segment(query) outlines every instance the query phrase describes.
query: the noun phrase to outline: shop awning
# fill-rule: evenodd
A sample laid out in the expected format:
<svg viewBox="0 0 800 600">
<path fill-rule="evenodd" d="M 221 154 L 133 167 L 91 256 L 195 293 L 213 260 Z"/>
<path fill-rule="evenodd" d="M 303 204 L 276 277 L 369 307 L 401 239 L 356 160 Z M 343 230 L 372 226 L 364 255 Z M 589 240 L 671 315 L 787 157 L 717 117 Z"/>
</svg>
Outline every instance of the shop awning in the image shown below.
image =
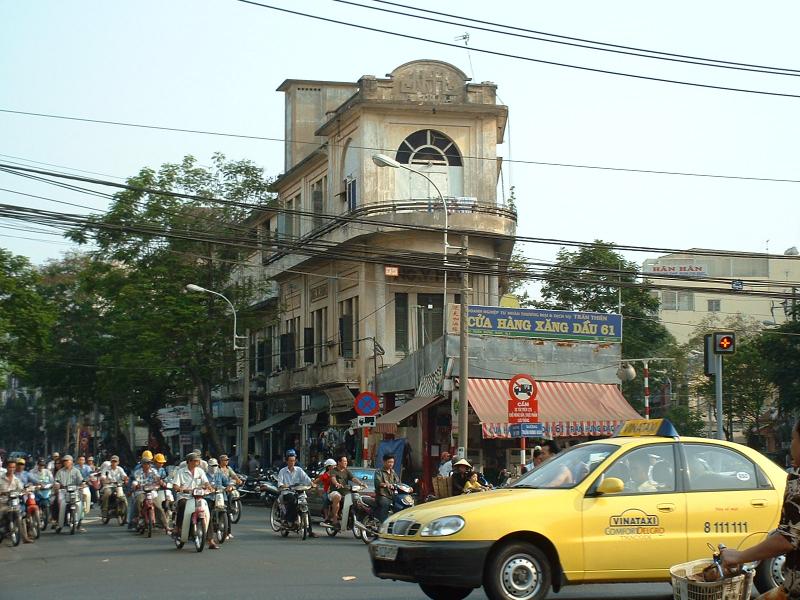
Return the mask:
<svg viewBox="0 0 800 600">
<path fill-rule="evenodd" d="M 348 387 L 342 385 L 323 390 L 328 397 L 330 402 L 329 412 L 332 413 L 346 412 L 354 409 L 354 401 L 355 399 Z"/>
<path fill-rule="evenodd" d="M 538 387 L 539 419 L 544 425 L 545 437 L 574 437 L 612 435 L 620 424 L 626 420 L 642 418 L 625 400 L 616 385 L 576 382 L 537 381 Z M 481 422 L 484 437 L 509 437 L 507 417 L 509 393 L 508 380 L 470 378 L 469 402 Z"/>
<path fill-rule="evenodd" d="M 297 414 L 296 412 L 285 412 L 283 413 L 277 413 L 249 428 L 249 432 L 250 434 L 259 432 L 267 429 Z"/>
<path fill-rule="evenodd" d="M 434 395 L 432 396 L 416 396 L 388 413 L 378 418 L 376 422 L 376 431 L 383 433 L 392 433 L 396 432 L 398 426 L 401 421 L 415 414 L 425 408 L 443 399 L 442 395 Z"/>
</svg>

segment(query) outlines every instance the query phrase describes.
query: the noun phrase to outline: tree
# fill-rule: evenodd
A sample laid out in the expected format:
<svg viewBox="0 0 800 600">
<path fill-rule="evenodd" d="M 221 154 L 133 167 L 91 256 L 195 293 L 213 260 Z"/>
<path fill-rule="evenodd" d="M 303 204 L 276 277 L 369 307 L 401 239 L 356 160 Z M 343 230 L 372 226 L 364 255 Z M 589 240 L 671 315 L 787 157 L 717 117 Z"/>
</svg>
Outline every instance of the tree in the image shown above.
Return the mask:
<svg viewBox="0 0 800 600">
<path fill-rule="evenodd" d="M 639 277 L 637 264 L 626 260 L 615 250 L 613 244 L 597 240 L 590 246 L 571 251 L 562 248 L 558 253 L 556 265 L 546 270 L 542 278 L 541 300 L 535 304 L 541 308 L 576 311 L 615 312 L 621 311 L 624 323 L 622 346 L 622 358 L 668 357 L 675 354 L 676 350 L 673 338 L 658 320 L 659 301 L 648 290 Z M 641 382 L 627 382 L 624 387 L 627 396 L 635 401 L 644 397 Z M 658 383 L 654 378 L 650 385 Z"/>
<path fill-rule="evenodd" d="M 48 338 L 48 331 L 54 320 L 54 308 L 38 294 L 39 275 L 26 258 L 15 255 L 4 249 L 0 249 L 0 378 L 7 375 L 24 376 L 31 363 L 44 348 Z"/>
<path fill-rule="evenodd" d="M 236 277 L 241 262 L 256 250 L 255 238 L 241 225 L 253 208 L 264 207 L 273 199 L 262 170 L 248 161 L 228 161 L 220 154 L 214 156 L 211 168 L 201 168 L 193 157 L 188 156 L 179 164 L 165 164 L 157 171 L 145 167 L 127 183 L 134 188 L 116 193 L 110 211 L 70 234 L 79 243 L 94 238 L 98 248 L 89 255 L 107 267 L 102 277 L 96 278 L 97 297 L 103 299 L 108 346 L 98 363 L 103 375 L 98 384 L 101 391 L 118 399 L 115 410 L 127 410 L 144 418 L 156 431 L 155 411 L 169 402 L 197 398 L 204 416 L 206 436 L 215 452 L 222 451 L 214 424 L 210 390 L 229 376 L 235 362 L 231 341 L 232 322 L 227 304 L 212 296 L 185 293 L 185 284 L 192 283 L 226 294 L 240 310 L 245 308 L 256 293 L 264 289 L 265 282 L 252 276 Z"/>
<path fill-rule="evenodd" d="M 787 322 L 776 328 L 763 331 L 761 345 L 769 379 L 777 388 L 780 405 L 785 412 L 800 412 L 800 322 L 793 320 Z"/>
</svg>

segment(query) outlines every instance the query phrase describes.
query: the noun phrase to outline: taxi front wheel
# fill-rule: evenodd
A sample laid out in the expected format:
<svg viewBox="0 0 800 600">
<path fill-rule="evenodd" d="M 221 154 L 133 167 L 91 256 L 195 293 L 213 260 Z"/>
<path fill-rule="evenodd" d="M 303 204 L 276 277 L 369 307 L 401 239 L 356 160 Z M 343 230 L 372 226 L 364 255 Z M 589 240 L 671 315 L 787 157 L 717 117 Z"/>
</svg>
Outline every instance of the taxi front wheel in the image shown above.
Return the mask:
<svg viewBox="0 0 800 600">
<path fill-rule="evenodd" d="M 485 571 L 484 588 L 490 600 L 542 600 L 548 592 L 551 584 L 552 576 L 550 564 L 546 555 L 535 545 L 524 542 L 511 542 L 501 547 L 492 555 Z"/>
<path fill-rule="evenodd" d="M 462 600 L 468 596 L 469 596 L 473 589 L 440 585 L 432 585 L 420 584 L 420 587 L 424 594 L 433 600 Z"/>
</svg>

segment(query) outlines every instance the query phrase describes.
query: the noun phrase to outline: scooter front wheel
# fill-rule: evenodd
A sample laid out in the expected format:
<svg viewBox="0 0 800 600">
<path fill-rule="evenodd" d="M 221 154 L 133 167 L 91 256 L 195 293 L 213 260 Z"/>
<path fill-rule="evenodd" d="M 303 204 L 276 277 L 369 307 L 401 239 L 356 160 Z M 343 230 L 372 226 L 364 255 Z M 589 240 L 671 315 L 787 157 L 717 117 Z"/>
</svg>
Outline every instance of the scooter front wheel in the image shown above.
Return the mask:
<svg viewBox="0 0 800 600">
<path fill-rule="evenodd" d="M 230 510 L 230 518 L 233 524 L 238 524 L 241 517 L 242 505 L 240 499 L 237 498 L 231 501 Z"/>
<path fill-rule="evenodd" d="M 381 523 L 375 517 L 369 517 L 365 519 L 364 526 L 360 528 L 361 538 L 366 545 L 378 538 L 374 532 L 380 528 Z"/>
<path fill-rule="evenodd" d="M 280 532 L 281 530 L 279 519 L 279 511 L 280 509 L 278 503 L 274 503 L 270 510 L 270 525 L 273 531 Z"/>
<path fill-rule="evenodd" d="M 198 553 L 203 551 L 205 543 L 205 533 L 204 520 L 200 517 L 194 525 L 194 531 L 193 540 L 195 548 Z"/>
<path fill-rule="evenodd" d="M 306 540 L 310 529 L 310 525 L 309 516 L 307 512 L 301 514 L 301 518 L 302 536 L 302 540 Z"/>
<path fill-rule="evenodd" d="M 339 529 L 335 527 L 330 526 L 326 526 L 325 529 L 326 530 L 326 534 L 330 537 L 334 537 L 339 533 Z"/>
<path fill-rule="evenodd" d="M 16 518 L 12 517 L 9 522 L 9 536 L 11 540 L 12 545 L 16 547 L 20 544 L 21 538 L 21 532 L 20 528 L 19 517 L 17 516 Z"/>
</svg>

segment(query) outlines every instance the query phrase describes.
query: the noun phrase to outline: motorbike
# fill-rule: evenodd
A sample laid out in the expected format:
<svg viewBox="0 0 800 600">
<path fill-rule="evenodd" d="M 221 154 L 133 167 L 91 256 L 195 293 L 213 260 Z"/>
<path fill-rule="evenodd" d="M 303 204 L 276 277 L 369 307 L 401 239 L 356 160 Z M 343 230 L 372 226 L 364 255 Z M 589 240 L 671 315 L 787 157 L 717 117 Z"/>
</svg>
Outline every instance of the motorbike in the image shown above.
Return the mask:
<svg viewBox="0 0 800 600">
<path fill-rule="evenodd" d="M 361 538 L 361 531 L 355 525 L 356 521 L 354 508 L 361 491 L 366 488 L 363 486 L 352 485 L 349 487 L 343 487 L 338 489 L 342 494 L 343 498 L 339 507 L 340 515 L 338 526 L 326 525 L 325 530 L 328 536 L 333 537 L 343 530 L 351 530 L 355 538 Z"/>
<path fill-rule="evenodd" d="M 310 533 L 310 517 L 306 492 L 310 489 L 311 485 L 298 484 L 291 486 L 285 490 L 282 500 L 274 502 L 271 509 L 270 520 L 271 527 L 283 537 L 287 537 L 292 532 L 298 533 L 304 541 Z"/>
<path fill-rule="evenodd" d="M 78 485 L 69 485 L 65 488 L 61 486 L 58 490 L 58 512 L 57 521 L 55 527 L 55 531 L 58 535 L 64 527 L 69 528 L 70 534 L 73 536 L 77 527 L 82 518 L 81 509 L 82 502 Z"/>
<path fill-rule="evenodd" d="M 186 501 L 182 522 L 180 524 L 180 533 L 173 537 L 177 549 L 182 549 L 186 542 L 190 540 L 193 541 L 196 551 L 201 553 L 204 548 L 207 530 L 210 522 L 210 516 L 208 506 L 204 497 L 208 492 L 203 488 L 193 488 L 191 492 L 190 496 Z"/>
<path fill-rule="evenodd" d="M 7 510 L 0 513 L 0 541 L 6 537 L 9 538 L 13 546 L 19 546 L 21 539 L 21 517 L 19 509 L 19 492 L 13 491 L 2 494 L 8 498 Z"/>
<path fill-rule="evenodd" d="M 241 517 L 242 508 L 242 504 L 239 490 L 237 487 L 233 487 L 233 489 L 229 492 L 228 497 L 227 506 L 230 522 L 234 524 L 238 523 Z"/>
<path fill-rule="evenodd" d="M 36 501 L 36 495 L 35 491 L 37 486 L 30 484 L 25 487 L 23 495 L 24 509 L 22 524 L 28 534 L 30 540 L 39 539 L 41 532 L 41 522 L 40 511 Z"/>
<path fill-rule="evenodd" d="M 255 477 L 248 477 L 240 475 L 244 482 L 240 489 L 241 500 L 251 502 L 258 500 L 263 501 L 264 505 L 268 507 L 272 506 L 279 493 L 277 479 L 277 472 L 272 469 L 261 472 L 259 476 Z"/>
<path fill-rule="evenodd" d="M 173 487 L 173 482 L 166 482 L 162 487 L 158 489 L 156 499 L 157 504 L 161 506 L 164 511 L 168 523 L 172 523 L 172 514 L 174 502 Z"/>
<path fill-rule="evenodd" d="M 224 543 L 230 531 L 228 508 L 225 496 L 226 488 L 223 486 L 216 486 L 211 497 L 213 501 L 210 511 L 211 516 L 210 523 L 215 538 L 219 544 Z"/>
<path fill-rule="evenodd" d="M 142 506 L 137 525 L 137 533 L 147 533 L 147 537 L 151 539 L 153 529 L 156 523 L 155 514 L 155 504 L 158 492 L 159 485 L 145 485 L 142 490 L 143 496 Z"/>
<path fill-rule="evenodd" d="M 117 482 L 109 482 L 103 485 L 102 491 L 104 494 L 106 489 L 110 490 L 108 505 L 108 509 L 102 516 L 102 522 L 105 526 L 109 522 L 113 515 L 117 517 L 118 525 L 123 526 L 127 520 L 128 507 L 122 484 Z"/>
<path fill-rule="evenodd" d="M 377 500 L 372 498 L 356 494 L 355 503 L 355 514 L 353 524 L 354 532 L 358 531 L 359 536 L 366 545 L 377 538 L 382 522 L 378 517 Z M 392 499 L 389 509 L 389 515 L 414 506 L 415 504 L 413 487 L 399 482 L 391 487 Z"/>
<path fill-rule="evenodd" d="M 50 523 L 51 499 L 51 495 L 53 484 L 51 483 L 37 485 L 36 494 L 36 499 L 39 509 L 40 527 L 40 531 L 45 531 Z"/>
</svg>

